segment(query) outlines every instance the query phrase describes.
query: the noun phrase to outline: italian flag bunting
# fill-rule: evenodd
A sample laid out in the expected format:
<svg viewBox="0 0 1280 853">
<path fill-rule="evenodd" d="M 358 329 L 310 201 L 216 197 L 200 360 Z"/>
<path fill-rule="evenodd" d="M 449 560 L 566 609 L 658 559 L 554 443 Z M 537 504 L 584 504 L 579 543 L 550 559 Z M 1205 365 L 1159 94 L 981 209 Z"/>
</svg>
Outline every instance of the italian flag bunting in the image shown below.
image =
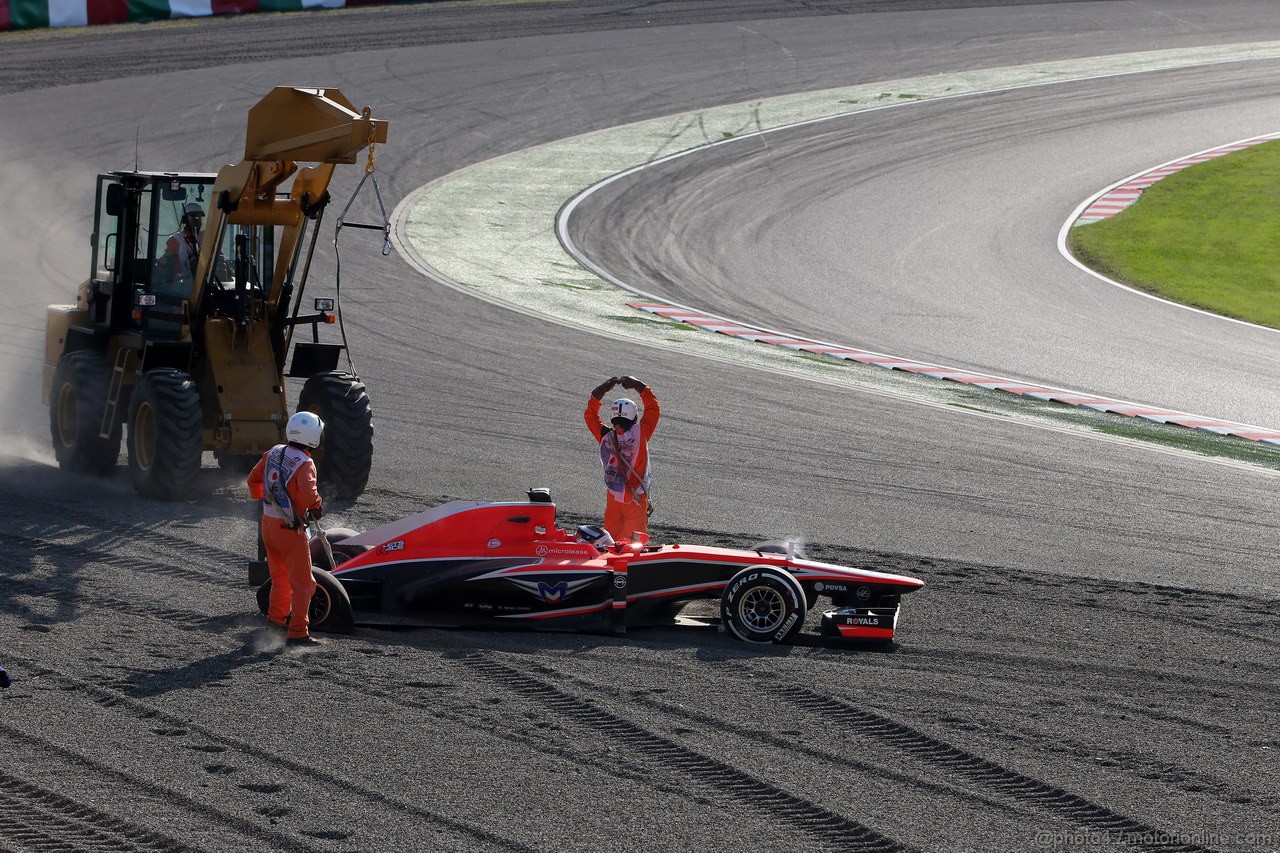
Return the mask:
<svg viewBox="0 0 1280 853">
<path fill-rule="evenodd" d="M 280 12 L 322 8 L 340 8 L 350 5 L 372 5 L 388 0 L 0 0 L 0 31 L 54 27 L 67 27 L 130 22 L 142 22 L 180 18 L 264 12 Z"/>
</svg>

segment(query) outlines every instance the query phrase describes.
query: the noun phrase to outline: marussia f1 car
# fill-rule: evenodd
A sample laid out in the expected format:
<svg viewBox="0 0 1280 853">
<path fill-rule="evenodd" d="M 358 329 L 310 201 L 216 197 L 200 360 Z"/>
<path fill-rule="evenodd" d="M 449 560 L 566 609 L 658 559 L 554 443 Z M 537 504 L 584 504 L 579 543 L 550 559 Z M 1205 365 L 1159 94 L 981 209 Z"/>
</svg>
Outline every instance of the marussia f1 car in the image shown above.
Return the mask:
<svg viewBox="0 0 1280 853">
<path fill-rule="evenodd" d="M 721 627 L 749 643 L 781 643 L 793 639 L 802 629 L 808 609 L 823 595 L 835 606 L 821 615 L 822 636 L 883 641 L 893 639 L 901 596 L 924 586 L 917 578 L 823 563 L 804 558 L 792 542 L 767 542 L 746 550 L 676 544 L 652 545 L 640 534 L 631 542 L 615 543 L 601 528 L 587 525 L 572 531 L 556 527 L 556 509 L 546 489 L 534 489 L 526 502 L 453 501 L 362 533 L 335 527 L 312 539 L 313 562 L 333 569 L 313 568 L 318 585 L 309 614 L 314 631 L 348 633 L 355 624 L 448 627 L 510 627 L 622 633 L 629 627 L 674 623 L 681 608 L 697 599 L 720 599 Z M 250 583 L 260 583 L 257 602 L 265 614 L 270 582 L 261 563 L 251 563 Z"/>
</svg>

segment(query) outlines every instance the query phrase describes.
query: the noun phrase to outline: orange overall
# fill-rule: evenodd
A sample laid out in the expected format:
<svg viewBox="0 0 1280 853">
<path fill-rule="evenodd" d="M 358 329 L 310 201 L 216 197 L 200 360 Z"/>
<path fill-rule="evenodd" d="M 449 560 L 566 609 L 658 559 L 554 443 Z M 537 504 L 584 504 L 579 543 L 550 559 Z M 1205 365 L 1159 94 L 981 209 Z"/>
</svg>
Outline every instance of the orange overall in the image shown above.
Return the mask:
<svg viewBox="0 0 1280 853">
<path fill-rule="evenodd" d="M 306 528 L 299 521 L 307 511 L 322 512 L 322 501 L 317 489 L 315 466 L 308 451 L 295 445 L 278 445 L 262 457 L 248 477 L 250 496 L 263 502 L 261 528 L 272 582 L 267 616 L 271 622 L 283 627 L 287 624 L 289 638 L 300 638 L 309 636 L 309 605 L 316 586 L 311 570 L 312 566 Z"/>
<path fill-rule="evenodd" d="M 660 418 L 660 409 L 656 396 L 647 385 L 639 392 L 643 410 L 640 421 L 629 430 L 621 430 L 602 422 L 599 415 L 603 401 L 592 396 L 588 397 L 583 419 L 595 439 L 601 446 L 601 456 L 604 466 L 607 491 L 604 527 L 619 542 L 629 541 L 633 532 L 647 533 L 648 508 L 649 504 L 647 491 L 649 468 L 647 443 L 654 433 Z M 619 462 L 615 446 L 627 464 Z"/>
</svg>

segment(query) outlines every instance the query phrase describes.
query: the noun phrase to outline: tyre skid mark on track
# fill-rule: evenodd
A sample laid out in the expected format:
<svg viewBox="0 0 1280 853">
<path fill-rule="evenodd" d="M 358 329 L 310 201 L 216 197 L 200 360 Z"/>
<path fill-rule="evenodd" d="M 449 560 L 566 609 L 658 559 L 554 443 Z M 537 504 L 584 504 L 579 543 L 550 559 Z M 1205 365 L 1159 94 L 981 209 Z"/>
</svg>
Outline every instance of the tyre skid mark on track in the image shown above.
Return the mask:
<svg viewBox="0 0 1280 853">
<path fill-rule="evenodd" d="M 1280 648 L 1280 631 L 1264 629 L 1263 634 L 1244 629 L 1181 614 L 1173 608 L 1188 609 L 1183 599 L 1190 598 L 1194 607 L 1229 606 L 1243 618 L 1268 619 L 1279 627 L 1273 602 L 1262 598 L 1225 592 L 1187 589 L 1137 582 L 1103 583 L 1099 579 L 1056 575 L 1039 575 L 1005 570 L 1000 572 L 1001 582 L 1019 585 L 1019 598 L 1026 603 L 1041 601 L 1056 607 L 1075 607 L 1096 615 L 1099 611 L 1149 619 L 1158 623 L 1176 622 L 1180 625 L 1217 636 L 1229 636 Z M 968 595 L 1000 599 L 1009 595 L 1003 587 L 978 584 L 967 590 Z M 1131 598 L 1139 596 L 1150 599 L 1139 603 L 1146 606 L 1126 606 L 1115 603 L 1119 593 Z M 935 571 L 937 578 L 954 577 L 972 581 L 972 574 L 954 570 Z M 1104 603 L 1097 603 L 1065 597 L 1061 591 L 1069 587 L 1073 593 L 1095 596 Z M 1044 595 L 1035 595 L 1042 589 Z"/>
<path fill-rule="evenodd" d="M 50 553 L 64 555 L 87 564 L 104 564 L 123 569 L 185 581 L 214 585 L 224 588 L 240 585 L 229 583 L 226 577 L 218 577 L 182 567 L 77 544 L 51 541 L 46 539 L 18 534 L 0 532 L 0 544 L 26 549 L 36 554 Z"/>
<path fill-rule="evenodd" d="M 1090 663 L 1074 660 L 1054 659 L 1036 655 L 1023 655 L 975 650 L 956 651 L 950 648 L 933 648 L 925 646 L 915 646 L 903 650 L 904 664 L 914 670 L 922 672 L 936 672 L 937 668 L 930 664 L 937 660 L 971 664 L 976 661 L 1023 672 L 1030 666 L 1052 673 L 1074 673 L 1089 672 L 1091 666 L 1096 669 L 1096 662 Z M 1190 689 L 1197 688 L 1207 693 L 1239 691 L 1253 692 L 1272 697 L 1280 697 L 1280 683 L 1267 668 L 1266 677 L 1246 678 L 1235 680 L 1202 676 L 1189 684 L 1176 673 L 1149 668 L 1126 665 L 1112 665 L 1106 671 L 1136 683 L 1152 684 L 1164 681 L 1167 689 L 1185 697 Z M 913 660 L 918 659 L 918 666 Z"/>
<path fill-rule="evenodd" d="M 1139 784 L 1155 779 L 1197 797 L 1208 797 L 1228 805 L 1254 801 L 1256 794 L 1236 783 L 1234 776 L 1226 780 L 1200 771 L 1194 766 L 1178 764 L 1123 749 L 1109 748 L 1094 740 L 1077 740 L 1055 729 L 1052 741 L 1046 742 L 1046 730 L 1033 724 L 1006 723 L 1000 729 L 1000 736 L 1011 743 L 1035 744 L 1037 749 L 1062 755 L 1068 761 L 1077 760 L 1080 755 L 1092 755 L 1100 766 L 1120 767 Z M 1143 719 L 1172 723 L 1191 736 L 1226 738 L 1234 733 L 1232 729 L 1180 715 L 1161 713 L 1138 701 L 1130 704 L 1102 699 L 1093 699 L 1094 712 L 1105 710 L 1116 716 L 1127 715 L 1136 719 L 1135 724 L 1142 725 Z M 932 699 L 951 710 L 940 722 L 968 731 L 980 731 L 979 727 L 970 725 L 971 719 L 958 716 L 965 705 L 977 705 L 973 695 L 937 689 L 935 685 L 915 687 L 898 686 L 899 695 L 924 700 Z M 1017 719 L 1026 706 L 1003 703 L 989 694 L 980 699 L 984 710 L 998 708 Z M 1066 702 L 1050 706 L 1055 710 L 1065 706 Z M 1181 696 L 1184 690 L 1174 689 Z"/>
<path fill-rule="evenodd" d="M 741 739 L 755 742 L 792 753 L 800 753 L 845 770 L 852 770 L 931 791 L 938 794 L 971 801 L 987 807 L 1013 812 L 1019 811 L 1006 801 L 963 787 L 894 771 L 880 763 L 866 762 L 850 756 L 840 755 L 762 731 L 741 726 L 712 715 L 647 695 L 621 690 L 606 683 L 596 682 L 578 675 L 536 665 L 529 668 L 561 682 L 572 682 L 598 694 L 608 694 L 630 703 L 643 705 L 672 717 L 706 726 L 710 730 L 728 732 Z"/>
<path fill-rule="evenodd" d="M 200 849 L 128 821 L 114 817 L 98 809 L 0 771 L 0 836 L 16 841 L 36 850 L 88 849 L 126 853 L 157 851 L 165 853 L 191 853 Z"/>
<path fill-rule="evenodd" d="M 352 686 L 351 691 L 359 695 L 418 712 L 426 711 L 436 718 L 453 720 L 476 730 L 485 729 L 498 733 L 504 741 L 523 745 L 530 752 L 560 759 L 579 766 L 589 766 L 606 775 L 642 784 L 663 792 L 703 801 L 687 789 L 654 781 L 650 766 L 632 762 L 624 762 L 612 757 L 607 761 L 549 744 L 546 738 L 524 734 L 515 729 L 486 726 L 474 716 L 449 710 L 436 704 L 416 699 L 407 699 L 396 693 L 371 689 L 368 685 Z"/>
<path fill-rule="evenodd" d="M 743 740 L 751 740 L 776 748 L 807 755 L 819 761 L 877 776 L 942 795 L 968 800 L 989 808 L 1025 814 L 1030 810 L 1022 805 L 1014 807 L 1008 800 L 963 786 L 891 770 L 883 765 L 860 761 L 856 757 L 842 756 L 763 732 L 734 725 L 711 715 L 649 695 L 621 689 L 543 665 L 529 667 L 562 683 L 571 682 L 588 689 L 594 694 L 608 694 L 629 703 L 643 705 L 671 716 L 703 725 L 711 730 L 726 731 Z M 1199 773 L 1195 769 L 1152 760 L 1143 756 L 1111 750 L 1103 750 L 1119 766 L 1124 766 L 1145 779 L 1157 779 L 1192 794 L 1213 797 L 1224 803 L 1252 802 L 1253 795 L 1237 786 L 1226 792 L 1213 791 L 1223 780 Z M 1176 715 L 1162 714 L 1141 706 L 1101 701 L 1099 703 L 1120 712 L 1168 721 L 1212 735 L 1231 734 L 1231 729 Z M 1077 742 L 1059 737 L 1052 748 L 1069 755 L 1100 751 L 1098 744 Z M 1041 740 L 1045 732 L 1029 728 L 1006 729 L 1005 732 L 1020 732 L 1026 740 Z M 900 685 L 898 689 L 936 698 L 943 695 L 935 688 L 906 689 Z M 974 697 L 957 694 L 949 698 L 954 702 L 971 702 Z"/>
<path fill-rule="evenodd" d="M 547 682 L 500 663 L 487 654 L 474 654 L 459 659 L 477 672 L 506 688 L 543 704 L 562 716 L 597 730 L 610 732 L 612 737 L 631 748 L 660 759 L 663 765 L 710 784 L 717 792 L 766 810 L 791 826 L 810 835 L 834 849 L 865 851 L 906 851 L 910 848 L 859 823 L 794 795 L 723 762 L 710 758 L 615 715 L 597 705 L 564 692 Z"/>
<path fill-rule="evenodd" d="M 60 503 L 25 494 L 21 496 L 22 505 L 13 509 L 10 514 L 21 514 L 22 506 L 41 505 L 57 518 L 65 518 L 70 511 L 78 518 L 99 520 L 103 523 L 97 526 L 76 525 L 88 531 L 100 533 L 105 529 L 111 530 L 114 536 L 126 542 L 141 542 L 146 541 L 162 543 L 182 554 L 189 554 L 193 546 L 198 547 L 203 554 L 215 557 L 221 556 L 233 561 L 242 561 L 249 559 L 247 555 L 176 536 L 157 527 L 140 524 L 121 525 L 118 518 L 97 512 L 79 503 Z M 47 526 L 48 520 L 47 516 L 27 514 L 41 526 Z M 216 524 L 219 518 L 207 518 L 200 521 Z"/>
<path fill-rule="evenodd" d="M 1037 779 L 1008 769 L 906 725 L 838 699 L 797 686 L 779 685 L 773 688 L 778 695 L 805 710 L 819 714 L 829 720 L 847 725 L 861 733 L 886 743 L 923 761 L 959 775 L 975 783 L 1069 820 L 1074 825 L 1138 840 L 1176 838 L 1177 834 L 1159 830 L 1072 793 Z M 1212 849 L 1189 843 L 1182 844 L 1171 841 L 1166 844 L 1136 844 L 1140 847 L 1184 853 L 1212 853 Z"/>
<path fill-rule="evenodd" d="M 251 839 L 270 842 L 274 849 L 305 852 L 312 849 L 308 841 L 294 838 L 211 806 L 205 801 L 197 800 L 172 789 L 165 788 L 149 780 L 139 778 L 42 737 L 0 722 L 0 731 L 15 740 L 22 740 L 36 745 L 75 764 L 86 767 L 99 776 L 118 780 L 133 788 L 145 791 L 160 799 L 171 802 L 213 821 L 216 826 L 232 828 Z M 39 671 L 42 676 L 68 681 L 75 681 L 47 668 Z M 167 851 L 197 850 L 174 842 L 172 847 L 144 848 L 138 849 L 161 849 Z M 157 837 L 163 837 L 153 831 L 138 828 L 138 832 L 144 832 Z M 105 815 L 105 819 L 113 821 L 119 820 Z"/>
<path fill-rule="evenodd" d="M 274 770 L 284 769 L 298 778 L 320 781 L 328 785 L 330 790 L 342 790 L 383 807 L 393 807 L 397 812 L 413 814 L 444 830 L 456 833 L 472 843 L 480 842 L 498 848 L 515 851 L 528 851 L 525 845 L 497 835 L 490 830 L 439 814 L 410 801 L 363 786 L 348 778 L 331 773 L 320 768 L 261 748 L 233 736 L 224 734 L 131 697 L 121 691 L 91 683 L 8 652 L 7 659 L 18 661 L 31 670 L 40 670 L 48 677 L 74 687 L 78 693 L 103 708 L 121 711 L 149 723 L 161 722 L 188 733 L 194 733 L 207 740 L 269 765 Z M 95 770 L 119 776 L 124 774 L 99 764 L 64 747 L 24 733 L 24 736 L 52 749 L 72 755 L 78 760 L 94 765 Z M 264 834 L 279 835 L 273 831 L 202 805 L 206 809 Z M 309 839 L 301 845 L 303 850 L 314 849 L 315 839 Z M 10 728 L 0 721 L 0 731 Z M 291 850 L 295 842 L 289 840 Z"/>
<path fill-rule="evenodd" d="M 89 592 L 36 580 L 5 578 L 7 596 L 0 603 L 0 608 L 23 614 L 39 624 L 46 624 L 49 618 L 34 611 L 31 607 L 14 600 L 16 595 L 25 595 L 35 598 L 54 600 L 59 606 L 74 606 L 89 610 L 108 610 L 160 621 L 167 625 L 181 629 L 220 633 L 234 616 L 212 616 L 191 611 L 155 606 L 144 601 L 134 602 L 100 592 Z"/>
</svg>

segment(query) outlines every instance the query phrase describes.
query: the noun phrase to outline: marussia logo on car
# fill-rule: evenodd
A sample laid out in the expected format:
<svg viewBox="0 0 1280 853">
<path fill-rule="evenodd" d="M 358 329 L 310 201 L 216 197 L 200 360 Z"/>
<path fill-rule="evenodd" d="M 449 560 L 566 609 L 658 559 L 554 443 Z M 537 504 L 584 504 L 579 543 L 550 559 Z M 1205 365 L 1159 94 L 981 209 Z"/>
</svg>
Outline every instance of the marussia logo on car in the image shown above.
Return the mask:
<svg viewBox="0 0 1280 853">
<path fill-rule="evenodd" d="M 563 581 L 554 584 L 550 584 L 544 581 L 532 581 L 509 578 L 511 582 L 545 602 L 553 604 L 560 602 L 582 588 L 592 583 L 596 578 L 592 577 L 573 581 Z"/>
</svg>

